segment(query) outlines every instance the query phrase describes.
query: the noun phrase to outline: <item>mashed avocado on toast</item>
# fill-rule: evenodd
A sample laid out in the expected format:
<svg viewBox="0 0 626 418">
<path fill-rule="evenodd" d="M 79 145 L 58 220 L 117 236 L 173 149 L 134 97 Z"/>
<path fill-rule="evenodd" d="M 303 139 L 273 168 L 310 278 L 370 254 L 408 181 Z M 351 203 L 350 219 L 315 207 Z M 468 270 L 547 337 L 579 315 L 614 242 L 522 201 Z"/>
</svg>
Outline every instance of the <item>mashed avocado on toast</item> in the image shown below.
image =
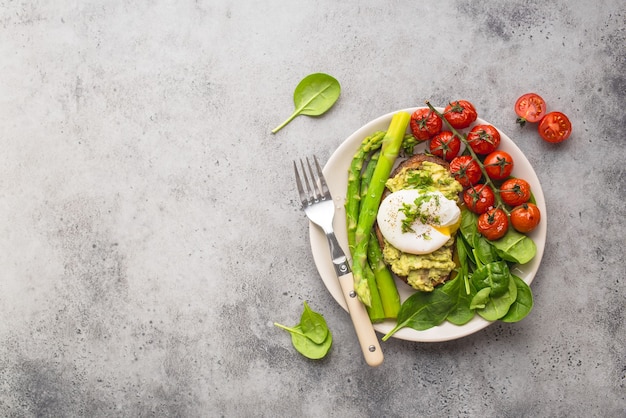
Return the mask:
<svg viewBox="0 0 626 418">
<path fill-rule="evenodd" d="M 382 247 L 384 260 L 395 274 L 415 289 L 422 291 L 429 292 L 433 290 L 435 286 L 444 282 L 448 279 L 456 264 L 453 258 L 455 238 L 458 227 L 458 223 L 449 229 L 450 238 L 442 247 L 428 254 L 413 254 L 400 251 L 388 242 L 378 230 L 377 234 Z M 461 184 L 456 181 L 448 171 L 449 166 L 447 162 L 436 157 L 422 154 L 418 154 L 410 158 L 399 165 L 386 182 L 387 194 L 406 189 L 419 189 L 431 192 L 439 191 L 448 199 L 458 202 L 458 195 L 462 190 Z"/>
</svg>

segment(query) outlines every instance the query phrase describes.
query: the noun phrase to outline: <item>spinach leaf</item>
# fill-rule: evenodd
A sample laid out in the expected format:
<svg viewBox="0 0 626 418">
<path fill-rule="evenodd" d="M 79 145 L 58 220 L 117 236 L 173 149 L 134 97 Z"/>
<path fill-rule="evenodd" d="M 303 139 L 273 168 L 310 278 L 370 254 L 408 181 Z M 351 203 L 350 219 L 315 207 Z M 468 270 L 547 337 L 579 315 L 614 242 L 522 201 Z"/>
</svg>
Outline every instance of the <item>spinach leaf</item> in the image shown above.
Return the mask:
<svg viewBox="0 0 626 418">
<path fill-rule="evenodd" d="M 478 232 L 477 223 L 478 216 L 466 209 L 461 210 L 461 221 L 460 230 L 463 237 L 466 241 L 472 248 L 476 248 L 478 239 L 482 235 Z"/>
<path fill-rule="evenodd" d="M 307 76 L 298 84 L 294 92 L 294 102 L 296 109 L 289 118 L 272 130 L 272 133 L 276 133 L 295 118 L 300 115 L 318 116 L 324 113 L 333 106 L 339 97 L 341 90 L 339 82 L 333 77 L 327 74 L 321 73 L 315 73 Z"/>
<path fill-rule="evenodd" d="M 326 339 L 329 331 L 325 320 L 322 315 L 310 309 L 306 301 L 304 303 L 304 310 L 301 317 L 300 324 L 303 334 L 317 344 L 323 343 Z"/>
<path fill-rule="evenodd" d="M 520 264 L 524 264 L 530 261 L 536 254 L 536 246 L 533 240 L 527 236 L 510 228 L 506 235 L 500 239 L 495 241 L 491 241 L 490 243 L 495 249 L 498 256 L 503 259 L 512 262 Z"/>
<path fill-rule="evenodd" d="M 499 319 L 504 322 L 518 322 L 528 315 L 528 313 L 532 310 L 533 304 L 533 296 L 530 287 L 520 278 L 518 276 L 512 275 L 512 277 L 515 282 L 517 289 L 517 298 L 510 308 L 506 315 Z"/>
<path fill-rule="evenodd" d="M 480 316 L 489 321 L 495 321 L 505 316 L 509 310 L 511 306 L 515 301 L 517 297 L 517 288 L 514 280 L 510 278 L 508 289 L 505 293 L 500 296 L 494 297 L 490 294 L 485 304 L 484 308 L 478 309 L 476 311 Z"/>
<path fill-rule="evenodd" d="M 276 323 L 274 325 L 290 333 L 291 335 L 292 344 L 296 350 L 306 357 L 312 359 L 319 359 L 324 357 L 328 352 L 332 345 L 332 335 L 325 320 L 322 315 L 311 310 L 305 300 L 300 323 L 292 327 L 289 327 Z"/>
<path fill-rule="evenodd" d="M 506 292 L 509 286 L 510 278 L 511 274 L 508 266 L 505 261 L 498 261 L 480 266 L 471 276 L 471 283 L 479 290 L 487 287 L 491 288 L 490 296 L 495 297 L 500 296 Z"/>
<path fill-rule="evenodd" d="M 495 248 L 491 245 L 490 241 L 481 235 L 476 238 L 475 252 L 475 256 L 481 264 L 485 264 L 490 263 L 496 261 L 500 259 L 497 254 Z"/>
<path fill-rule="evenodd" d="M 491 292 L 491 287 L 485 287 L 477 292 L 471 301 L 470 305 L 470 309 L 484 309 L 489 299 L 489 296 Z"/>
<path fill-rule="evenodd" d="M 475 314 L 470 308 L 470 303 L 473 297 L 474 292 L 473 289 L 466 289 L 466 283 L 467 271 L 462 267 L 455 278 L 445 283 L 441 288 L 442 292 L 448 294 L 452 302 L 452 306 L 446 318 L 450 322 L 456 325 L 462 325 L 470 321 Z"/>
<path fill-rule="evenodd" d="M 417 292 L 410 296 L 401 306 L 398 316 L 396 326 L 381 339 L 385 341 L 401 328 L 408 327 L 417 330 L 425 330 L 441 324 L 446 318 L 454 306 L 454 302 L 450 296 L 439 287 L 430 292 Z"/>
</svg>

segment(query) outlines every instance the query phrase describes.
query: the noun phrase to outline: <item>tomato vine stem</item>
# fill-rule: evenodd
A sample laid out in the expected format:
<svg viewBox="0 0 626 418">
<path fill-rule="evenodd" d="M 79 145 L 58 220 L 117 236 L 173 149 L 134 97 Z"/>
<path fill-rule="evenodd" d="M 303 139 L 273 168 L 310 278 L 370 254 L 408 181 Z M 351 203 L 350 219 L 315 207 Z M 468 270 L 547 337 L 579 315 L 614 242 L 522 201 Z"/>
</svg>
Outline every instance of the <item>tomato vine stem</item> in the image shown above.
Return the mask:
<svg viewBox="0 0 626 418">
<path fill-rule="evenodd" d="M 428 100 L 425 102 L 429 109 L 433 112 L 442 120 L 454 135 L 456 135 L 465 145 L 473 160 L 477 162 L 485 180 L 485 183 L 491 187 L 494 193 L 497 203 L 496 207 L 501 209 L 508 215 L 510 214 L 500 195 L 500 191 L 491 180 L 486 171 L 484 165 L 470 145 L 466 135 L 461 133 L 449 123 L 449 122 Z"/>
</svg>

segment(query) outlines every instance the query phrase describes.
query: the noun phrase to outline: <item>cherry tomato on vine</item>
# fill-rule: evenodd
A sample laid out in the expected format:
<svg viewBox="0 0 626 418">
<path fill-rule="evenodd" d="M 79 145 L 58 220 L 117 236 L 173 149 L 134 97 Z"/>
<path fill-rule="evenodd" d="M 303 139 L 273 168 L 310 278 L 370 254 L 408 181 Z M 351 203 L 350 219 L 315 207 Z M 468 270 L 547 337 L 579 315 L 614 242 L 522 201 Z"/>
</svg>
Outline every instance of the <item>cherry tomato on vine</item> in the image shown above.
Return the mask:
<svg viewBox="0 0 626 418">
<path fill-rule="evenodd" d="M 505 181 L 500 188 L 500 198 L 508 205 L 513 207 L 526 203 L 530 199 L 531 193 L 529 182 L 519 178 L 512 178 Z"/>
<path fill-rule="evenodd" d="M 451 102 L 444 108 L 444 117 L 454 128 L 459 129 L 466 128 L 477 119 L 477 113 L 473 104 L 468 101 L 462 100 Z"/>
<path fill-rule="evenodd" d="M 538 128 L 539 134 L 546 142 L 557 143 L 564 141 L 570 136 L 572 129 L 571 123 L 567 116 L 560 112 L 551 112 L 546 114 L 540 122 Z"/>
<path fill-rule="evenodd" d="M 528 233 L 535 229 L 540 222 L 541 216 L 539 208 L 532 203 L 527 202 L 515 207 L 510 213 L 510 220 L 514 229 L 522 233 Z"/>
<path fill-rule="evenodd" d="M 477 226 L 479 233 L 489 240 L 496 240 L 503 237 L 508 232 L 508 218 L 506 213 L 500 208 L 492 208 L 478 217 Z"/>
<path fill-rule="evenodd" d="M 493 125 L 475 125 L 467 136 L 467 141 L 476 154 L 485 155 L 490 153 L 496 150 L 500 143 L 501 139 L 499 131 Z"/>
<path fill-rule="evenodd" d="M 424 141 L 429 139 L 441 132 L 442 126 L 442 120 L 432 111 L 428 108 L 422 108 L 417 110 L 411 115 L 410 122 L 410 129 L 417 140 Z"/>
<path fill-rule="evenodd" d="M 483 162 L 484 167 L 489 177 L 493 180 L 503 180 L 509 177 L 514 167 L 514 161 L 510 154 L 509 154 L 504 151 L 499 150 L 491 153 L 486 156 Z"/>
<path fill-rule="evenodd" d="M 540 121 L 545 114 L 546 110 L 545 100 L 535 93 L 526 93 L 517 99 L 515 106 L 515 111 L 518 117 L 517 122 L 520 126 L 524 126 L 526 122 L 535 123 Z"/>
<path fill-rule="evenodd" d="M 443 131 L 432 138 L 429 145 L 430 153 L 443 159 L 449 162 L 457 156 L 460 150 L 461 142 L 459 138 L 450 131 Z"/>
<path fill-rule="evenodd" d="M 472 212 L 478 214 L 484 213 L 494 205 L 495 201 L 495 194 L 489 185 L 483 184 L 479 184 L 466 189 L 463 193 L 463 199 L 468 209 Z"/>
<path fill-rule="evenodd" d="M 457 181 L 465 188 L 470 186 L 470 185 L 478 183 L 482 175 L 482 173 L 479 165 L 470 155 L 456 156 L 450 163 L 450 172 Z"/>
</svg>

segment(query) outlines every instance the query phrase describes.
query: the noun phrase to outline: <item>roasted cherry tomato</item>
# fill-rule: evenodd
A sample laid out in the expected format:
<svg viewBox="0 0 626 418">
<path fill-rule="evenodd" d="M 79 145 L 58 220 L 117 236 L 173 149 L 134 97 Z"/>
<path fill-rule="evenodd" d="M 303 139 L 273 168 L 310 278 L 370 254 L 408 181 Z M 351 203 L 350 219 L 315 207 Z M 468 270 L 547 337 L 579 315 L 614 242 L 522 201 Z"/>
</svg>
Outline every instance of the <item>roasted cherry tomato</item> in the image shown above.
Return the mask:
<svg viewBox="0 0 626 418">
<path fill-rule="evenodd" d="M 502 184 L 500 188 L 500 197 L 506 204 L 514 207 L 522 204 L 526 202 L 530 199 L 531 193 L 529 182 L 519 178 L 512 178 L 505 181 Z"/>
<path fill-rule="evenodd" d="M 449 103 L 450 104 L 444 108 L 444 117 L 454 128 L 459 129 L 466 128 L 477 119 L 477 113 L 474 107 L 470 102 L 464 100 L 460 100 Z"/>
<path fill-rule="evenodd" d="M 546 114 L 539 124 L 538 128 L 539 134 L 545 141 L 553 143 L 561 142 L 565 140 L 570 136 L 572 129 L 571 123 L 567 117 L 567 116 L 560 112 L 551 112 Z"/>
<path fill-rule="evenodd" d="M 499 131 L 493 125 L 475 125 L 467 136 L 468 143 L 477 154 L 484 155 L 488 154 L 496 150 L 500 143 L 501 139 Z"/>
<path fill-rule="evenodd" d="M 483 184 L 479 184 L 466 189 L 463 193 L 463 199 L 467 208 L 472 212 L 477 214 L 481 214 L 485 212 L 493 206 L 495 201 L 495 194 L 489 185 Z"/>
<path fill-rule="evenodd" d="M 457 181 L 465 188 L 477 183 L 480 179 L 482 175 L 479 164 L 470 156 L 465 155 L 454 158 L 450 163 L 450 172 Z"/>
<path fill-rule="evenodd" d="M 430 153 L 444 159 L 449 162 L 459 154 L 461 143 L 459 138 L 450 131 L 443 131 L 432 138 L 429 145 Z"/>
<path fill-rule="evenodd" d="M 410 128 L 415 138 L 421 141 L 427 140 L 438 134 L 442 128 L 442 120 L 432 111 L 428 108 L 422 108 L 417 110 L 411 115 L 410 122 Z"/>
<path fill-rule="evenodd" d="M 539 223 L 541 218 L 540 210 L 535 204 L 527 202 L 515 207 L 510 213 L 510 220 L 514 229 L 522 233 L 528 233 L 535 229 Z"/>
<path fill-rule="evenodd" d="M 483 162 L 484 167 L 489 177 L 493 180 L 503 180 L 509 177 L 514 167 L 514 161 L 510 154 L 509 154 L 504 151 L 499 150 L 491 153 L 486 156 Z"/>
<path fill-rule="evenodd" d="M 477 228 L 479 233 L 489 240 L 496 240 L 501 238 L 508 232 L 508 218 L 506 213 L 500 208 L 493 208 L 478 216 Z"/>
<path fill-rule="evenodd" d="M 517 122 L 520 126 L 524 126 L 526 122 L 535 123 L 540 121 L 546 113 L 546 105 L 544 100 L 538 95 L 534 93 L 527 93 L 518 98 L 515 104 L 515 111 L 518 117 Z"/>
</svg>

